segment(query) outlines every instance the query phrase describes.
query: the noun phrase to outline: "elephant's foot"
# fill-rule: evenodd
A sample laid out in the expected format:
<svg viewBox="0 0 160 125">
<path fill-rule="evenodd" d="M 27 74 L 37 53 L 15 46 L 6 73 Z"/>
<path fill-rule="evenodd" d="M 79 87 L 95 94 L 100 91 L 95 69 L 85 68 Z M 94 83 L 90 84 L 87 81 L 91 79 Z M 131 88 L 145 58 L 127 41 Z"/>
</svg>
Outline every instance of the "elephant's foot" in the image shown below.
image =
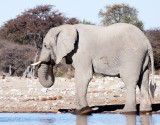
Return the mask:
<svg viewBox="0 0 160 125">
<path fill-rule="evenodd" d="M 152 110 L 152 109 L 151 105 L 144 105 L 140 104 L 140 112 L 142 113 L 151 112 Z"/>
<path fill-rule="evenodd" d="M 130 114 L 131 113 L 136 114 L 134 113 L 138 113 L 137 112 L 136 106 L 132 107 L 129 107 L 125 106 L 122 111 L 122 113 L 126 113 L 124 114 L 129 113 Z"/>
<path fill-rule="evenodd" d="M 90 115 L 92 112 L 92 108 L 91 108 L 88 106 L 85 107 L 81 109 L 75 109 L 75 112 L 74 110 L 73 114 L 80 115 Z"/>
</svg>

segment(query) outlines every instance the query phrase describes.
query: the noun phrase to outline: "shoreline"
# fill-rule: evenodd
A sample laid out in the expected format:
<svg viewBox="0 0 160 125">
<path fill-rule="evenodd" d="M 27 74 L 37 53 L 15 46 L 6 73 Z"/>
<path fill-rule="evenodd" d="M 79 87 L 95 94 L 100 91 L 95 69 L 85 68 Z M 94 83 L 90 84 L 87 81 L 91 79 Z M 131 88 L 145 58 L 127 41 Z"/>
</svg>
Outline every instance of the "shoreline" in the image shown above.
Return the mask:
<svg viewBox="0 0 160 125">
<path fill-rule="evenodd" d="M 6 77 L 4 80 L 1 76 L 0 79 L 0 112 L 3 113 L 57 113 L 61 113 L 66 112 L 71 109 L 75 109 L 76 105 L 75 98 L 75 93 L 74 78 L 68 79 L 69 78 L 64 78 L 56 77 L 55 80 L 55 84 L 50 88 L 45 88 L 41 86 L 38 80 L 38 79 L 31 78 L 11 77 Z M 116 78 L 110 77 L 93 77 L 93 78 L 89 84 L 87 93 L 87 97 L 88 103 L 90 107 L 98 108 L 96 112 L 101 111 L 100 113 L 120 113 L 125 102 L 125 92 L 124 83 L 119 78 L 115 77 Z M 160 77 L 159 75 L 155 75 L 155 80 L 157 84 L 157 88 L 155 93 L 155 97 L 152 103 L 153 105 L 153 114 L 160 113 L 160 99 Z M 138 86 L 136 89 L 136 94 L 137 94 L 136 98 L 137 104 L 139 104 L 140 98 L 140 94 Z"/>
</svg>

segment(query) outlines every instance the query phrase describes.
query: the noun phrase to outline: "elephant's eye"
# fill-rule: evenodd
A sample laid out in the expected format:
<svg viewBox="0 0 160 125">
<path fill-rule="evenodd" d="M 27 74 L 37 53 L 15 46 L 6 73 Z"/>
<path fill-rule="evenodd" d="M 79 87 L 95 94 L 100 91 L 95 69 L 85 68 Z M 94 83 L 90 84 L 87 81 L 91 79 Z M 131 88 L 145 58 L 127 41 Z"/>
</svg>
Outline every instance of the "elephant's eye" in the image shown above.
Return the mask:
<svg viewBox="0 0 160 125">
<path fill-rule="evenodd" d="M 43 47 L 48 48 L 46 44 L 43 45 L 45 46 Z"/>
<path fill-rule="evenodd" d="M 45 44 L 44 43 L 44 47 L 48 49 L 47 45 Z"/>
<path fill-rule="evenodd" d="M 45 44 L 44 43 L 44 47 L 48 49 L 50 49 L 50 47 Z"/>
</svg>

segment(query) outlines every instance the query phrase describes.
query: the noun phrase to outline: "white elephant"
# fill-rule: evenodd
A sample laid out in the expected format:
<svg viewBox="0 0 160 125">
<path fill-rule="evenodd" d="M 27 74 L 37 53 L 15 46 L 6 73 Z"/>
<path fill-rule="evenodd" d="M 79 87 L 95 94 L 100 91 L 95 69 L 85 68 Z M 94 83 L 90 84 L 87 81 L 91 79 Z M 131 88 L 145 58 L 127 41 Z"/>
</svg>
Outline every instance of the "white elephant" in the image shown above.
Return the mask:
<svg viewBox="0 0 160 125">
<path fill-rule="evenodd" d="M 136 27 L 130 24 L 120 23 L 105 27 L 90 25 L 79 24 L 73 25 L 64 25 L 50 29 L 45 38 L 44 38 L 42 50 L 40 56 L 39 62 L 34 65 L 40 64 L 38 74 L 40 82 L 44 87 L 48 87 L 52 86 L 54 82 L 53 67 L 54 65 L 59 63 L 62 59 L 62 58 L 66 58 L 67 62 L 71 63 L 75 69 L 75 83 L 76 89 L 77 113 L 83 114 L 84 113 L 91 112 L 91 108 L 88 105 L 86 97 L 88 85 L 93 76 L 93 72 L 102 74 L 110 76 L 119 76 L 123 81 L 125 85 L 126 91 L 126 102 L 124 107 L 123 112 L 136 112 L 136 85 L 138 85 L 140 89 L 141 93 L 140 107 L 140 111 L 151 111 L 151 100 L 149 92 L 149 62 L 151 62 L 152 80 L 152 85 L 153 87 L 154 64 L 153 53 L 152 48 L 150 43 L 146 37 L 143 32 Z"/>
</svg>

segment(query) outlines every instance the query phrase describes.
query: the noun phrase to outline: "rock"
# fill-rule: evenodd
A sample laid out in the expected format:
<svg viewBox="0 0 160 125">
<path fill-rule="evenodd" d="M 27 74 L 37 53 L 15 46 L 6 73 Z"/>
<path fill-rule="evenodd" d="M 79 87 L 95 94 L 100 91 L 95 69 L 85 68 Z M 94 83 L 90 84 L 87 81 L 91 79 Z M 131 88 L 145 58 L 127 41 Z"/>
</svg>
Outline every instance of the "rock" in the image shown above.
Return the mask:
<svg viewBox="0 0 160 125">
<path fill-rule="evenodd" d="M 28 92 L 30 92 L 34 90 L 33 88 L 29 88 Z"/>
<path fill-rule="evenodd" d="M 61 114 L 60 110 L 59 112 L 58 110 L 57 114 Z"/>
<path fill-rule="evenodd" d="M 48 98 L 43 97 L 39 100 L 44 101 L 48 100 L 46 99 Z"/>
<path fill-rule="evenodd" d="M 53 97 L 52 100 L 57 100 L 57 98 L 55 97 Z"/>
<path fill-rule="evenodd" d="M 120 95 L 115 95 L 112 97 L 120 97 Z"/>
<path fill-rule="evenodd" d="M 62 96 L 58 96 L 58 98 L 60 101 L 63 97 Z"/>
<path fill-rule="evenodd" d="M 47 88 L 42 88 L 41 91 L 45 93 L 47 92 Z"/>
</svg>

